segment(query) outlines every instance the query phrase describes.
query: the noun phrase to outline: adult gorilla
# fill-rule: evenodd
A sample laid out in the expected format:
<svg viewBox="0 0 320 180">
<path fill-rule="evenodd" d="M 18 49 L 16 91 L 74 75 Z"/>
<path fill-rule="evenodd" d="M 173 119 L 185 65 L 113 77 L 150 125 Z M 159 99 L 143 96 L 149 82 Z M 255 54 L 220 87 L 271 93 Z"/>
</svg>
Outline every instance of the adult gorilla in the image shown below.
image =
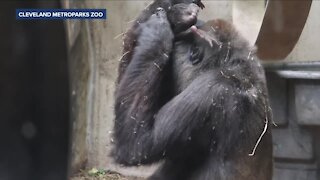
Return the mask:
<svg viewBox="0 0 320 180">
<path fill-rule="evenodd" d="M 271 135 L 267 128 L 271 119 L 266 87 L 264 72 L 253 50 L 243 38 L 239 35 L 231 24 L 221 20 L 210 21 L 200 27 L 195 27 L 197 7 L 195 4 L 173 4 L 167 9 L 157 8 L 147 19 L 131 29 L 125 42 L 132 43 L 131 58 L 125 57 L 125 66 L 120 65 L 119 83 L 117 88 L 115 110 L 116 118 L 114 130 L 115 146 L 112 154 L 118 163 L 128 166 L 152 163 L 164 159 L 164 164 L 148 179 L 171 180 L 270 180 L 272 175 L 272 148 Z"/>
</svg>

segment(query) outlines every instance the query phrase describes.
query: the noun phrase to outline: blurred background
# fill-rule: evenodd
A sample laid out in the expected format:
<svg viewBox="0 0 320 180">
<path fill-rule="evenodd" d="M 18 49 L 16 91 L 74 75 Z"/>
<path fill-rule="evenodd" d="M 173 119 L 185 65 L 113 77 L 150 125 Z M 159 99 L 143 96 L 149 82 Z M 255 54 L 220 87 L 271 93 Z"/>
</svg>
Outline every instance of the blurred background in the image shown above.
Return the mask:
<svg viewBox="0 0 320 180">
<path fill-rule="evenodd" d="M 0 8 L 0 57 L 0 180 L 58 180 L 84 178 L 77 175 L 90 170 L 93 175 L 104 175 L 109 172 L 118 172 L 128 176 L 145 177 L 152 173 L 154 167 L 123 168 L 114 164 L 109 154 L 111 148 L 113 121 L 113 102 L 118 63 L 121 56 L 123 34 L 138 15 L 151 1 L 142 1 L 126 0 L 120 1 L 82 0 L 40 1 L 2 1 Z M 233 22 L 242 35 L 258 47 L 258 54 L 266 70 L 271 103 L 277 127 L 273 127 L 274 168 L 273 180 L 320 180 L 320 140 L 320 100 L 320 23 L 319 18 L 320 0 L 213 0 L 202 2 L 207 6 L 200 14 L 200 19 L 207 20 L 217 18 L 222 18 Z M 56 21 L 43 20 L 31 21 L 15 20 L 15 8 L 107 8 L 107 20 L 76 20 Z"/>
</svg>

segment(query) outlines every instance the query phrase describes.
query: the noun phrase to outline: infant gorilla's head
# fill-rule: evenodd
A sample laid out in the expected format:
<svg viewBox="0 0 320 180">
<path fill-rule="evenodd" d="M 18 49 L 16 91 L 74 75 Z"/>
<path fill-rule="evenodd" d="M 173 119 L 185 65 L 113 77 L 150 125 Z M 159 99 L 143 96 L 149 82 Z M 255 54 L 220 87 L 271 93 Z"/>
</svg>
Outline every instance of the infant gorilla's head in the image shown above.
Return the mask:
<svg viewBox="0 0 320 180">
<path fill-rule="evenodd" d="M 182 3 L 189 4 L 193 3 L 197 5 L 202 9 L 205 8 L 204 4 L 200 1 L 202 0 L 172 0 L 172 3 L 175 4 L 181 4 Z"/>
<path fill-rule="evenodd" d="M 199 7 L 195 4 L 193 3 L 189 4 L 182 3 L 172 6 L 170 9 L 167 13 L 167 15 L 169 22 L 170 22 L 174 33 L 177 34 L 187 30 L 188 29 L 193 25 L 197 23 L 197 16 L 199 11 Z"/>
</svg>

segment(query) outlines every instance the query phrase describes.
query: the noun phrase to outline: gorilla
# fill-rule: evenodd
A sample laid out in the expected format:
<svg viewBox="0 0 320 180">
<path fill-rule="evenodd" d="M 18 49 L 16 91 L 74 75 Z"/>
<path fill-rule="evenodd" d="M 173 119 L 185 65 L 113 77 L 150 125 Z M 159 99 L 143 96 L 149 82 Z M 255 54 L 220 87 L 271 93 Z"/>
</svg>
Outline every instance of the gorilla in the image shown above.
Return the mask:
<svg viewBox="0 0 320 180">
<path fill-rule="evenodd" d="M 272 145 L 271 134 L 268 127 L 272 119 L 268 99 L 264 71 L 255 54 L 255 49 L 249 45 L 247 41 L 238 34 L 232 24 L 219 19 L 200 24 L 197 18 L 198 6 L 204 7 L 200 1 L 165 1 L 157 0 L 138 18 L 139 23 L 132 26 L 125 39 L 123 62 L 119 65 L 119 72 L 118 85 L 115 94 L 115 108 L 114 147 L 112 154 L 116 162 L 125 166 L 135 166 L 163 161 L 162 166 L 148 179 L 155 180 L 270 180 L 272 176 Z"/>
</svg>

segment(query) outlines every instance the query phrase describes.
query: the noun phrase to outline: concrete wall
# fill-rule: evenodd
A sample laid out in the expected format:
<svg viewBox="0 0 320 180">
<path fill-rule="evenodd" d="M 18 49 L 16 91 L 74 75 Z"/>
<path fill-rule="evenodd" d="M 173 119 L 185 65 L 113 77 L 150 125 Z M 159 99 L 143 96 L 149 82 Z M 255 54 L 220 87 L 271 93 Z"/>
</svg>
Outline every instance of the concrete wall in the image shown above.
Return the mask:
<svg viewBox="0 0 320 180">
<path fill-rule="evenodd" d="M 235 0 L 232 5 L 233 9 L 231 16 L 234 24 L 240 33 L 249 41 L 251 45 L 254 45 L 258 36 L 263 19 L 265 10 L 265 1 L 263 0 L 249 1 L 243 1 Z"/>
<path fill-rule="evenodd" d="M 295 47 L 292 51 L 285 59 L 285 61 L 319 61 L 320 59 L 320 33 L 319 35 L 320 29 L 319 13 L 320 9 L 320 1 L 314 0 L 312 4 L 306 24 L 303 30 L 299 40 Z"/>
<path fill-rule="evenodd" d="M 71 89 L 71 125 L 72 129 L 71 154 L 71 173 L 75 172 L 82 168 L 85 168 L 86 164 L 88 160 L 87 152 L 87 128 L 88 120 L 91 119 L 88 115 L 91 109 L 90 104 L 88 101 L 92 94 L 88 94 L 89 88 L 89 78 L 92 71 L 89 62 L 93 60 L 89 55 L 90 52 L 88 46 L 89 46 L 88 41 L 89 38 L 87 30 L 85 27 L 86 22 L 75 20 L 68 20 L 65 24 L 67 31 L 67 39 L 69 62 L 70 75 Z M 68 8 L 79 8 L 83 7 L 83 3 L 77 3 L 74 1 L 62 1 L 63 7 Z"/>
</svg>

